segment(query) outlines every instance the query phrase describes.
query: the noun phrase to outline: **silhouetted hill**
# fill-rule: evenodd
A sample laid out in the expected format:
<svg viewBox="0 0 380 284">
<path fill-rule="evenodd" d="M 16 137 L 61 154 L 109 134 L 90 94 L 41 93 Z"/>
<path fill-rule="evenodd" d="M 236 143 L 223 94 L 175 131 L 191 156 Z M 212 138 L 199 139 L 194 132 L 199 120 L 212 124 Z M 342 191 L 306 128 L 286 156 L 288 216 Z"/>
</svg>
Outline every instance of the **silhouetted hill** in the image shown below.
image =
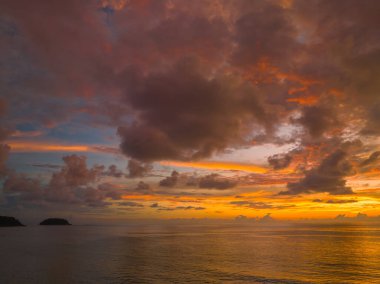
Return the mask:
<svg viewBox="0 0 380 284">
<path fill-rule="evenodd" d="M 40 225 L 71 225 L 67 220 L 59 218 L 49 218 L 45 220 L 40 223 Z"/>
<path fill-rule="evenodd" d="M 4 216 L 0 216 L 0 227 L 7 227 L 20 226 L 24 226 L 24 225 L 20 223 L 21 222 L 13 217 Z"/>
</svg>

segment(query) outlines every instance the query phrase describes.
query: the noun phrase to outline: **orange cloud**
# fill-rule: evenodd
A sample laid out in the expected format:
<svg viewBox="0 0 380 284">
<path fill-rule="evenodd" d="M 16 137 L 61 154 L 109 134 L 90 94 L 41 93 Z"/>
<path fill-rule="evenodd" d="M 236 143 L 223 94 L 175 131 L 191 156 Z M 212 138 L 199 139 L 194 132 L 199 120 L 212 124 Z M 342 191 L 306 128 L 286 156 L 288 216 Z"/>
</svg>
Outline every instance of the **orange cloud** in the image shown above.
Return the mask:
<svg viewBox="0 0 380 284">
<path fill-rule="evenodd" d="M 89 146 L 81 145 L 67 145 L 51 144 L 43 142 L 22 142 L 10 141 L 6 143 L 10 146 L 12 151 L 21 152 L 76 152 L 86 152 L 90 151 L 90 147 Z"/>
<path fill-rule="evenodd" d="M 100 6 L 103 8 L 107 7 L 111 7 L 113 9 L 118 11 L 123 9 L 127 4 L 128 1 L 126 0 L 103 0 L 100 2 Z"/>
<path fill-rule="evenodd" d="M 106 153 L 115 154 L 119 153 L 118 149 L 112 147 L 101 145 L 72 145 L 56 144 L 51 142 L 35 141 L 14 141 L 10 140 L 5 142 L 11 147 L 11 151 L 16 152 L 101 152 Z"/>
<path fill-rule="evenodd" d="M 318 97 L 316 96 L 308 96 L 306 97 L 302 97 L 288 98 L 287 101 L 289 102 L 293 102 L 297 103 L 301 105 L 312 105 L 317 103 L 318 101 Z"/>
</svg>

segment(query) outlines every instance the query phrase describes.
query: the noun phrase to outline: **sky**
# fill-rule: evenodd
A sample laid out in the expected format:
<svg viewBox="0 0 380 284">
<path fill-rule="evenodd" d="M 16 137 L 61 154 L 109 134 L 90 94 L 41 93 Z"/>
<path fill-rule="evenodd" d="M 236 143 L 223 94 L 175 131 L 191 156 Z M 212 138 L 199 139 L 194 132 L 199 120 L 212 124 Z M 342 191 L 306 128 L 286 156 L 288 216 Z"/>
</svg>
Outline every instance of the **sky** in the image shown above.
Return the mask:
<svg viewBox="0 0 380 284">
<path fill-rule="evenodd" d="M 356 216 L 372 218 L 380 215 L 380 6 L 377 0 L 312 0 L 308 1 L 286 0 L 105 0 L 101 1 L 55 0 L 2 0 L 0 6 L 0 214 L 26 217 L 63 216 L 107 220 L 194 218 L 226 219 L 270 216 L 279 220 L 345 218 Z"/>
</svg>

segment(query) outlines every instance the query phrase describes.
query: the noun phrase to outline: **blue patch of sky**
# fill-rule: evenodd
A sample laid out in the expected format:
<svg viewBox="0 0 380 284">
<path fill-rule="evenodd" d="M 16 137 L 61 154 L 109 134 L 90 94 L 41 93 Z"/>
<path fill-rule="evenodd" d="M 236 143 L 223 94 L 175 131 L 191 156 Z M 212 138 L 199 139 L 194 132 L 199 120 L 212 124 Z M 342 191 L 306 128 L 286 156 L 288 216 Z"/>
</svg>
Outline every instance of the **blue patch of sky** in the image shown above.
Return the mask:
<svg viewBox="0 0 380 284">
<path fill-rule="evenodd" d="M 105 153 L 77 152 L 73 153 L 67 152 L 14 152 L 16 153 L 11 153 L 7 162 L 7 166 L 11 169 L 19 173 L 24 173 L 33 176 L 37 176 L 42 175 L 48 178 L 51 174 L 53 172 L 59 171 L 59 169 L 54 169 L 46 167 L 39 167 L 33 165 L 46 165 L 63 166 L 64 164 L 62 158 L 65 156 L 74 154 L 87 157 L 87 166 L 91 167 L 95 165 L 103 165 L 107 167 L 113 164 L 124 171 L 126 167 L 127 163 L 127 159 L 120 156 L 116 156 L 112 154 Z"/>
<path fill-rule="evenodd" d="M 70 122 L 51 129 L 45 135 L 46 140 L 50 140 L 59 141 L 63 143 L 74 144 L 99 145 L 106 145 L 113 146 L 117 145 L 116 136 L 116 132 L 115 128 L 111 127 L 97 127 L 83 124 L 75 122 Z"/>
<path fill-rule="evenodd" d="M 39 130 L 39 129 L 38 125 L 37 125 L 33 123 L 21 123 L 16 125 L 16 130 L 23 132 L 34 131 Z"/>
<path fill-rule="evenodd" d="M 57 143 L 68 144 L 104 145 L 115 146 L 118 144 L 118 140 L 115 127 L 103 125 L 102 126 L 91 123 L 87 114 L 78 114 L 71 117 L 70 121 L 69 121 L 52 128 L 46 128 L 38 122 L 26 122 L 17 124 L 15 129 L 22 132 L 41 130 L 45 133 L 41 136 L 28 138 L 28 140 L 34 140 L 53 141 Z M 18 139 L 24 139 L 22 136 Z"/>
</svg>

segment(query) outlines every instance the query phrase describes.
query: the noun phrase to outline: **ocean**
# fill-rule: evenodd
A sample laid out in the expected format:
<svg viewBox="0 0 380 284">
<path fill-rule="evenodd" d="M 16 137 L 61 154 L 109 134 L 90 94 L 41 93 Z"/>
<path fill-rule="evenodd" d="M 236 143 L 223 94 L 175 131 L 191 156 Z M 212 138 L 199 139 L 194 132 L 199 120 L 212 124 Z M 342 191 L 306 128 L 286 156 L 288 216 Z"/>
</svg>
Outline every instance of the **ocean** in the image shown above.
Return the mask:
<svg viewBox="0 0 380 284">
<path fill-rule="evenodd" d="M 272 226 L 242 225 L 193 225 L 167 224 L 162 225 L 98 226 L 33 226 L 13 228 L 0 228 L 0 283 L 380 283 L 380 227 L 364 225 L 302 225 Z"/>
</svg>

